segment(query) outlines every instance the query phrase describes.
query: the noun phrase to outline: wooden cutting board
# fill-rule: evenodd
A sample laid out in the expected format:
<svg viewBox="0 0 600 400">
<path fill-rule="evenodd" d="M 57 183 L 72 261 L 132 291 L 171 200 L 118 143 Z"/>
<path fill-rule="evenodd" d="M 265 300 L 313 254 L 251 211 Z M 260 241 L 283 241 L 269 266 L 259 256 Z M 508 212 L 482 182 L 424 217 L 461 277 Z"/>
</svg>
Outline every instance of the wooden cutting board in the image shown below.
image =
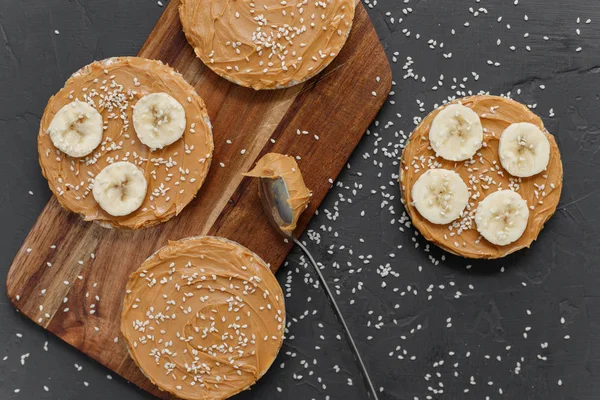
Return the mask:
<svg viewBox="0 0 600 400">
<path fill-rule="evenodd" d="M 240 175 L 252 167 L 257 159 L 267 152 L 277 152 L 302 157 L 298 162 L 308 187 L 314 191 L 310 206 L 303 214 L 296 233 L 302 232 L 386 98 L 391 86 L 391 73 L 387 58 L 364 8 L 359 1 L 351 34 L 341 53 L 327 69 L 307 83 L 284 90 L 258 92 L 234 85 L 214 74 L 195 57 L 182 32 L 177 10 L 178 1 L 172 0 L 140 51 L 139 56 L 163 60 L 181 73 L 205 100 L 213 127 L 215 146 L 214 160 L 208 177 L 197 198 L 178 216 L 166 223 L 140 231 L 112 230 L 82 221 L 79 216 L 63 210 L 54 197 L 48 202 L 15 258 L 7 278 L 7 293 L 14 305 L 27 317 L 120 375 L 146 390 L 162 398 L 169 398 L 146 379 L 128 355 L 125 344 L 119 338 L 120 312 L 127 278 L 148 256 L 171 240 L 206 234 L 225 237 L 243 244 L 269 262 L 274 272 L 281 265 L 290 249 L 271 228 L 263 216 L 255 182 Z M 310 133 L 298 135 L 298 130 Z"/>
</svg>

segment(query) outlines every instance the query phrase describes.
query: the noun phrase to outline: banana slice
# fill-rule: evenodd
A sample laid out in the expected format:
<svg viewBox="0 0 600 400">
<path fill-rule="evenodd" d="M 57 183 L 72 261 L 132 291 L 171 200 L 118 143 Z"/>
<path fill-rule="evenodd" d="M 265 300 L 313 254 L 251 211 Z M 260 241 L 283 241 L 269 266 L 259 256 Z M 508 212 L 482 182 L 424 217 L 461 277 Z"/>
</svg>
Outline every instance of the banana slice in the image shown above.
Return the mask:
<svg viewBox="0 0 600 400">
<path fill-rule="evenodd" d="M 432 148 L 438 156 L 451 161 L 462 161 L 473 157 L 482 146 L 483 140 L 483 129 L 479 116 L 471 109 L 460 104 L 450 104 L 438 113 L 432 122 L 429 132 L 429 138 Z"/>
<path fill-rule="evenodd" d="M 477 208 L 475 216 L 475 220 L 478 232 L 487 240 L 492 243 L 500 246 L 507 245 L 514 242 L 520 238 L 524 232 L 528 222 L 529 212 L 526 201 L 517 193 L 511 190 L 500 190 L 489 195 L 480 202 Z"/>
<path fill-rule="evenodd" d="M 133 114 L 133 125 L 139 140 L 153 150 L 160 149 L 169 145 L 181 138 L 185 130 L 186 124 L 186 117 L 184 108 L 178 101 L 167 93 L 162 92 L 160 93 L 152 93 L 141 98 L 134 107 Z"/>
<path fill-rule="evenodd" d="M 536 126 L 530 123 L 523 122 L 521 123 L 513 123 L 504 130 L 499 141 L 499 153 L 500 161 L 504 169 L 510 174 L 517 177 L 529 177 L 537 174 L 545 170 L 548 164 L 550 156 L 550 144 L 545 134 Z"/>
<path fill-rule="evenodd" d="M 412 197 L 415 207 L 422 216 L 429 221 L 435 224 L 447 224 L 460 217 L 468 202 L 469 196 L 468 188 L 458 173 L 445 169 L 430 169 L 420 176 L 414 184 L 412 188 Z"/>
<path fill-rule="evenodd" d="M 117 162 L 109 165 L 99 172 L 95 178 L 92 191 L 94 198 L 101 208 L 109 214 L 113 216 L 122 216 L 127 215 L 138 209 L 144 201 L 147 190 L 147 182 L 142 171 L 133 164 L 129 162 Z"/>
<path fill-rule="evenodd" d="M 95 108 L 84 102 L 76 100 L 62 107 L 55 115 L 49 125 L 47 131 L 55 147 L 66 154 L 73 157 L 82 157 L 89 154 L 101 143 L 103 135 L 103 124 L 101 115 Z"/>
</svg>

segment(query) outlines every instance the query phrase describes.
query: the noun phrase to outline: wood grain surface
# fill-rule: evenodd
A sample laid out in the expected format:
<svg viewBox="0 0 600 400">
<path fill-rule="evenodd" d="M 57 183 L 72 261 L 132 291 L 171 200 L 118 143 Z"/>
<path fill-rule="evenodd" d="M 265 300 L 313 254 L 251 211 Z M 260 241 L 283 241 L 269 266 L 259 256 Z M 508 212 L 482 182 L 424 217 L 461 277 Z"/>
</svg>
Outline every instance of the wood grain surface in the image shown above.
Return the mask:
<svg viewBox="0 0 600 400">
<path fill-rule="evenodd" d="M 386 98 L 391 86 L 391 73 L 387 59 L 365 9 L 358 3 L 352 32 L 342 52 L 325 71 L 304 84 L 283 90 L 258 92 L 235 85 L 217 76 L 196 59 L 182 32 L 177 11 L 178 2 L 173 0 L 169 4 L 138 55 L 162 60 L 181 72 L 205 100 L 213 127 L 215 146 L 214 160 L 206 182 L 195 200 L 178 216 L 164 224 L 138 231 L 108 229 L 81 220 L 79 216 L 63 210 L 54 197 L 49 201 L 14 260 L 7 278 L 7 293 L 14 305 L 27 317 L 112 370 L 144 389 L 162 398 L 169 398 L 146 379 L 128 355 L 126 347 L 119 339 L 120 312 L 127 278 L 148 256 L 171 240 L 206 234 L 225 237 L 245 245 L 269 262 L 274 272 L 280 266 L 291 248 L 271 228 L 263 216 L 255 182 L 240 175 L 250 169 L 258 158 L 268 152 L 278 152 L 301 157 L 298 161 L 308 187 L 313 190 L 312 202 L 300 220 L 296 234 L 302 232 Z M 298 136 L 297 130 L 310 132 Z"/>
</svg>

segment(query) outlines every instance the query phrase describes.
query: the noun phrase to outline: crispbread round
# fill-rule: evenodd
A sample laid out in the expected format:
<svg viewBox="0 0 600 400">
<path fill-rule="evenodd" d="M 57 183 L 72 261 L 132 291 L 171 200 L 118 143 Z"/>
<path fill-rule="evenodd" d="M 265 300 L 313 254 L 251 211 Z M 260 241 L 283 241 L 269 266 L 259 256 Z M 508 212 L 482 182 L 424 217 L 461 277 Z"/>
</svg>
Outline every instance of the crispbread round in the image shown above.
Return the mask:
<svg viewBox="0 0 600 400">
<path fill-rule="evenodd" d="M 129 277 L 121 320 L 121 330 L 131 356 L 146 376 L 162 390 L 170 392 L 180 398 L 192 400 L 225 399 L 251 386 L 268 370 L 281 348 L 285 326 L 285 303 L 281 288 L 265 262 L 251 251 L 235 242 L 222 238 L 205 236 L 189 238 L 170 243 L 152 255 Z M 171 362 L 181 367 L 165 373 L 172 367 Z M 158 358 L 149 354 L 161 354 Z"/>
<path fill-rule="evenodd" d="M 206 178 L 212 157 L 213 145 L 211 126 L 203 101 L 181 75 L 159 61 L 133 57 L 118 57 L 95 62 L 84 67 L 72 75 L 58 93 L 50 98 L 41 120 L 38 141 L 39 162 L 50 188 L 64 208 L 80 214 L 86 220 L 95 221 L 104 226 L 136 229 L 153 225 L 167 220 L 179 213 L 194 197 Z M 166 92 L 178 100 L 186 111 L 187 124 L 182 138 L 161 150 L 153 151 L 139 141 L 133 127 L 132 110 L 137 100 L 148 93 Z M 56 149 L 46 131 L 56 112 L 64 105 L 77 99 L 85 101 L 93 106 L 101 113 L 105 127 L 101 144 L 88 156 L 80 158 L 70 157 Z M 116 161 L 130 161 L 142 169 L 149 184 L 145 201 L 140 208 L 127 216 L 119 217 L 111 216 L 99 207 L 91 193 L 94 178 L 106 165 Z"/>
<path fill-rule="evenodd" d="M 559 202 L 563 181 L 563 169 L 559 150 L 553 135 L 547 132 L 541 119 L 525 106 L 509 98 L 487 95 L 477 95 L 456 100 L 449 104 L 459 102 L 475 111 L 480 117 L 484 131 L 484 145 L 472 159 L 461 162 L 448 161 L 436 156 L 430 145 L 428 136 L 430 125 L 437 114 L 444 106 L 433 111 L 416 127 L 403 151 L 400 170 L 400 177 L 402 200 L 413 224 L 426 239 L 451 253 L 469 258 L 484 258 L 489 259 L 500 258 L 529 246 L 537 238 L 545 223 L 554 213 Z M 412 185 L 421 174 L 432 168 L 444 168 L 453 170 L 460 174 L 470 190 L 471 197 L 464 216 L 447 225 L 436 225 L 423 218 L 415 208 L 411 194 Z M 526 200 L 530 210 L 528 225 L 525 232 L 517 241 L 505 246 L 497 246 L 487 241 L 479 235 L 474 220 L 475 211 L 480 200 L 500 188 L 505 189 L 514 189 Z M 539 127 L 546 135 L 550 143 L 551 152 L 549 164 L 544 172 L 528 178 L 513 177 L 501 167 L 498 152 L 498 141 L 505 128 L 516 122 L 529 122 Z"/>
<path fill-rule="evenodd" d="M 300 0 L 241 0 L 237 1 L 203 0 L 182 0 L 179 9 L 180 18 L 186 37 L 201 60 L 216 73 L 236 84 L 257 89 L 275 89 L 288 87 L 304 82 L 320 72 L 338 55 L 350 32 L 355 10 L 355 0 L 330 0 L 315 2 Z"/>
</svg>

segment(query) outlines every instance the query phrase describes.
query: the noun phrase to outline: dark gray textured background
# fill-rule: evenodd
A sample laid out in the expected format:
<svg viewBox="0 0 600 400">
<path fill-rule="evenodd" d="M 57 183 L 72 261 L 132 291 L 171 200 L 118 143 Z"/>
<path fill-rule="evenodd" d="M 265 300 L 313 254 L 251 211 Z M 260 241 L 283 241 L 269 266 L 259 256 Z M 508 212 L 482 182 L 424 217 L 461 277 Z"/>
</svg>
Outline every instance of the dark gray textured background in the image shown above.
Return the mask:
<svg viewBox="0 0 600 400">
<path fill-rule="evenodd" d="M 371 0 L 370 15 L 391 61 L 396 83 L 391 102 L 385 105 L 369 135 L 365 137 L 311 225 L 312 232 L 304 236 L 317 259 L 322 260 L 328 280 L 338 288 L 339 299 L 377 387 L 383 387 L 382 399 L 589 399 L 600 399 L 600 248 L 599 227 L 600 75 L 600 3 L 590 0 L 512 0 Z M 557 137 L 566 172 L 560 208 L 532 248 L 498 261 L 473 262 L 448 255 L 426 244 L 405 222 L 395 180 L 403 135 L 414 129 L 413 117 L 422 117 L 449 96 L 470 91 L 511 92 L 514 98 L 532 106 Z M 95 59 L 136 53 L 163 10 L 152 0 L 0 0 L 0 195 L 0 272 L 4 280 L 12 259 L 50 195 L 37 163 L 36 136 L 44 104 L 73 71 Z M 320 289 L 311 285 L 313 274 L 295 250 L 277 276 L 287 292 L 289 336 L 274 366 L 252 391 L 237 397 L 245 399 L 366 399 L 366 393 L 352 357 L 333 314 Z M 0 287 L 0 399 L 143 399 L 151 397 L 117 377 L 107 379 L 108 371 L 16 313 Z M 402 69 L 409 56 L 414 63 Z"/>
</svg>

